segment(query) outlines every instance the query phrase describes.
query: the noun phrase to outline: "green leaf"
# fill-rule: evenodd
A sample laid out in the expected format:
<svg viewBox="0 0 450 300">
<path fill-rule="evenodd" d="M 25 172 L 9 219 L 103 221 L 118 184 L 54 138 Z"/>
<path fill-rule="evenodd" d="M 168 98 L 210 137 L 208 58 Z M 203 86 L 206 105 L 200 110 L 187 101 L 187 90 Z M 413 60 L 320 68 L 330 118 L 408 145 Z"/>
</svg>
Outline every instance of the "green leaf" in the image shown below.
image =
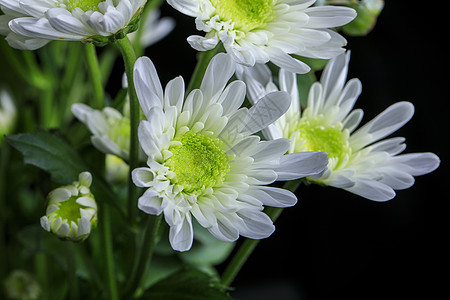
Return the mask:
<svg viewBox="0 0 450 300">
<path fill-rule="evenodd" d="M 185 270 L 176 273 L 157 283 L 144 293 L 144 295 L 139 299 L 165 300 L 169 299 L 174 300 L 203 300 L 207 299 L 222 300 L 228 300 L 232 299 L 225 290 L 223 286 L 216 280 L 214 280 L 207 274 L 197 270 Z"/>
<path fill-rule="evenodd" d="M 6 137 L 9 144 L 23 154 L 25 163 L 33 165 L 46 171 L 51 174 L 51 179 L 55 182 L 62 185 L 69 184 L 77 180 L 80 172 L 89 171 L 95 178 L 92 183 L 91 190 L 97 199 L 103 199 L 115 206 L 123 215 L 123 212 L 118 205 L 116 200 L 117 198 L 109 185 L 92 168 L 87 165 L 74 148 L 70 146 L 67 142 L 57 135 L 42 130 L 35 133 L 27 133 L 14 135 Z"/>
<path fill-rule="evenodd" d="M 61 138 L 46 131 L 39 131 L 35 133 L 28 133 L 13 135 L 6 138 L 9 144 L 23 154 L 25 163 L 36 166 L 50 173 L 53 181 L 59 184 L 68 184 L 78 179 L 78 174 L 89 169 L 85 164 L 76 151 L 71 147 Z"/>
</svg>

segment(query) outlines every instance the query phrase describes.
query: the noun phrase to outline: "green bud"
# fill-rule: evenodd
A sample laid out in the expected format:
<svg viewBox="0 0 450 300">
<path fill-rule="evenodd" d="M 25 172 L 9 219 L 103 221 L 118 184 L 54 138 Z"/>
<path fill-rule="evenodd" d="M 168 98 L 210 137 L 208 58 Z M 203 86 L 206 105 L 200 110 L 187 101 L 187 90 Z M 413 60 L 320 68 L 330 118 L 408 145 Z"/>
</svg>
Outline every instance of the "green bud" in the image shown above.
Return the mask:
<svg viewBox="0 0 450 300">
<path fill-rule="evenodd" d="M 41 217 L 41 225 L 46 231 L 51 232 L 61 239 L 76 242 L 80 242 L 86 239 L 89 235 L 92 227 L 96 226 L 97 218 L 97 205 L 94 198 L 89 188 L 93 179 L 89 172 L 83 172 L 79 174 L 79 181 L 75 181 L 70 185 L 59 187 L 49 193 L 48 198 L 48 204 L 45 216 Z"/>
<path fill-rule="evenodd" d="M 357 11 L 357 17 L 351 22 L 343 27 L 343 31 L 347 34 L 353 36 L 363 36 L 368 34 L 374 27 L 376 23 L 378 15 L 380 14 L 384 6 L 384 0 L 362 0 L 357 2 L 359 3 L 348 5 Z"/>
</svg>

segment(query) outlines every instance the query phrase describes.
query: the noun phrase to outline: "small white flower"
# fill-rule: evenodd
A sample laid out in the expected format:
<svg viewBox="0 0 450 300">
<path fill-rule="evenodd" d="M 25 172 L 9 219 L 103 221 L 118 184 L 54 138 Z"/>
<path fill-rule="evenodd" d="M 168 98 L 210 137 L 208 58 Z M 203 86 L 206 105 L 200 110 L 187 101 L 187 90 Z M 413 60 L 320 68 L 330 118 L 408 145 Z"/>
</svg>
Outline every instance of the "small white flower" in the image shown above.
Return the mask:
<svg viewBox="0 0 450 300">
<path fill-rule="evenodd" d="M 195 22 L 198 30 L 206 32 L 204 37 L 196 35 L 190 36 L 188 40 L 192 47 L 199 51 L 204 51 L 212 49 L 221 41 L 228 53 L 232 55 L 236 62 L 249 66 L 270 61 L 278 66 L 297 73 L 306 73 L 310 70 L 309 66 L 289 54 L 294 54 L 306 57 L 328 59 L 344 52 L 345 38 L 329 28 L 345 25 L 355 18 L 356 13 L 353 9 L 346 7 L 333 6 L 311 7 L 316 0 L 168 0 L 168 3 L 181 12 L 185 14 L 196 18 Z"/>
<path fill-rule="evenodd" d="M 70 185 L 59 187 L 49 193 L 48 198 L 48 205 L 46 211 L 46 215 L 40 218 L 41 226 L 47 231 L 53 233 L 61 239 L 77 242 L 83 241 L 89 236 L 92 226 L 95 226 L 97 221 L 97 205 L 94 198 L 89 188 L 93 179 L 89 172 L 83 172 L 79 174 L 79 181 L 75 181 Z"/>
<path fill-rule="evenodd" d="M 82 122 L 87 126 L 93 135 L 91 139 L 92 144 L 100 151 L 106 154 L 113 154 L 127 160 L 129 156 L 130 122 L 128 115 L 123 115 L 118 111 L 111 107 L 105 107 L 102 111 L 93 109 L 85 104 L 77 103 L 72 105 L 72 113 Z"/>
<path fill-rule="evenodd" d="M 147 0 L 108 0 L 104 1 L 98 0 L 0 0 L 0 5 L 5 15 L 0 16 L 0 33 L 7 36 L 6 40 L 14 48 L 30 50 L 34 50 L 43 46 L 51 40 L 58 40 L 92 42 L 102 44 L 112 41 L 117 38 L 123 38 L 127 33 L 136 29 L 137 24 L 141 10 Z M 6 22 L 10 28 L 5 28 Z"/>
<path fill-rule="evenodd" d="M 9 134 L 13 129 L 17 114 L 16 108 L 12 99 L 9 93 L 2 89 L 0 92 L 0 144 L 3 140 L 3 136 Z"/>
<path fill-rule="evenodd" d="M 143 48 L 146 48 L 154 44 L 166 36 L 174 29 L 175 25 L 175 21 L 173 18 L 167 17 L 160 18 L 160 10 L 154 9 L 148 12 L 146 16 L 142 15 L 142 18 L 144 18 L 144 22 L 139 25 L 143 27 L 138 30 L 141 31 L 140 39 L 140 43 Z M 128 35 L 129 39 L 133 42 L 137 35 L 137 31 L 133 32 Z"/>
<path fill-rule="evenodd" d="M 339 56 L 331 60 L 323 71 L 320 82 L 316 82 L 311 86 L 306 109 L 301 111 L 295 74 L 280 69 L 279 77 L 280 89 L 289 93 L 292 99 L 292 105 L 285 115 L 268 127 L 264 133 L 268 139 L 287 138 L 291 140 L 290 154 L 300 151 L 324 151 L 328 153 L 329 159 L 327 170 L 322 174 L 308 177 L 311 181 L 343 189 L 372 200 L 383 201 L 392 199 L 395 195 L 394 191 L 409 188 L 414 184 L 414 176 L 426 174 L 437 168 L 440 160 L 434 153 L 416 153 L 399 155 L 406 147 L 404 138 L 400 137 L 380 140 L 394 132 L 410 120 L 415 109 L 410 102 L 399 102 L 392 105 L 368 123 L 355 131 L 363 116 L 362 109 L 352 109 L 361 91 L 361 82 L 357 79 L 352 79 L 345 84 L 350 53 Z M 252 68 L 241 67 L 237 72 L 238 76 L 247 83 L 250 101 L 256 102 L 267 93 L 279 90 L 272 80 L 272 76 L 268 67 L 263 65 Z"/>
<path fill-rule="evenodd" d="M 193 237 L 192 216 L 215 237 L 223 241 L 235 241 L 241 235 L 255 239 L 265 238 L 274 231 L 273 223 L 263 211 L 263 205 L 285 207 L 294 205 L 297 200 L 294 194 L 284 189 L 265 186 L 277 180 L 290 180 L 321 173 L 328 162 L 324 152 L 312 152 L 284 155 L 289 148 L 289 142 L 286 138 L 263 142 L 254 134 L 273 122 L 289 108 L 290 100 L 286 92 L 275 92 L 267 95 L 250 109 L 240 107 L 245 97 L 245 85 L 241 80 L 226 84 L 235 71 L 235 64 L 227 54 L 219 54 L 212 59 L 206 71 L 200 89 L 193 90 L 185 99 L 184 80 L 178 77 L 169 82 L 164 92 L 153 63 L 146 57 L 138 58 L 134 68 L 134 80 L 139 101 L 147 120 L 141 121 L 138 132 L 140 144 L 148 158 L 147 166 L 133 170 L 132 177 L 136 186 L 148 188 L 139 199 L 138 206 L 144 212 L 155 215 L 163 214 L 170 228 L 169 241 L 175 250 L 185 251 L 191 248 Z"/>
</svg>

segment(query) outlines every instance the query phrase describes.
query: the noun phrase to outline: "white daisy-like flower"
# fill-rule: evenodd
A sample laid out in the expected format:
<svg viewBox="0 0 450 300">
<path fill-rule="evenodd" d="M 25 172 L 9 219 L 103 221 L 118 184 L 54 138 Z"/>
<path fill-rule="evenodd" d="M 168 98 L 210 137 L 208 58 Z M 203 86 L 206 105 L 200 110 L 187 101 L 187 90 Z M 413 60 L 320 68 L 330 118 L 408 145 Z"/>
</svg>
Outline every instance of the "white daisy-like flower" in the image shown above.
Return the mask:
<svg viewBox="0 0 450 300">
<path fill-rule="evenodd" d="M 196 35 L 190 36 L 188 40 L 192 47 L 199 51 L 204 51 L 212 49 L 221 41 L 226 51 L 239 63 L 248 66 L 252 66 L 256 63 L 266 63 L 270 61 L 278 66 L 297 73 L 307 73 L 311 68 L 306 64 L 290 55 L 293 54 L 313 58 L 329 59 L 345 51 L 342 47 L 346 44 L 346 40 L 330 28 L 345 25 L 355 18 L 356 12 L 352 9 L 347 7 L 333 6 L 311 7 L 316 0 L 171 0 L 167 2 L 180 12 L 196 18 L 195 22 L 198 30 L 206 32 L 204 37 Z"/>
<path fill-rule="evenodd" d="M 134 31 L 137 27 L 140 12 L 147 0 L 18 0 L 0 0 L 0 5 L 5 15 L 0 16 L 0 33 L 7 36 L 6 40 L 14 48 L 29 50 L 34 50 L 43 46 L 51 40 L 58 40 L 92 42 L 103 44 L 125 37 L 127 33 Z M 7 22 L 9 28 L 4 28 Z"/>
<path fill-rule="evenodd" d="M 351 110 L 361 92 L 361 82 L 357 79 L 352 79 L 345 84 L 350 53 L 340 55 L 330 61 L 322 73 L 320 81 L 311 85 L 306 109 L 301 111 L 295 74 L 282 69 L 279 75 L 279 89 L 288 92 L 292 99 L 292 104 L 288 112 L 263 132 L 268 139 L 287 138 L 291 140 L 290 153 L 302 151 L 324 151 L 328 153 L 329 161 L 326 171 L 321 174 L 308 177 L 311 181 L 343 189 L 369 199 L 377 201 L 391 200 L 395 195 L 395 191 L 411 187 L 414 183 L 414 176 L 426 174 L 437 168 L 440 162 L 438 157 L 432 153 L 422 153 L 400 154 L 406 147 L 404 138 L 398 137 L 381 140 L 400 128 L 409 121 L 415 110 L 410 102 L 399 102 L 392 105 L 365 125 L 356 130 L 362 119 L 364 112 L 360 109 Z M 248 96 L 252 102 L 256 102 L 266 94 L 278 90 L 277 86 L 272 82 L 272 75 L 268 67 L 260 65 L 255 68 L 241 67 L 237 72 L 237 76 L 245 81 L 248 87 Z"/>
<path fill-rule="evenodd" d="M 275 230 L 271 220 L 263 211 L 263 205 L 286 207 L 294 205 L 297 200 L 294 194 L 284 189 L 266 186 L 277 180 L 290 180 L 317 174 L 323 171 L 327 163 L 327 155 L 322 152 L 309 152 L 284 155 L 289 150 L 289 139 L 262 141 L 254 134 L 273 122 L 289 108 L 290 100 L 286 93 L 278 91 L 267 95 L 250 109 L 240 107 L 245 97 L 246 86 L 241 80 L 226 84 L 235 71 L 235 64 L 229 56 L 222 53 L 212 59 L 206 71 L 200 89 L 192 90 L 185 99 L 185 86 L 182 78 L 178 77 L 169 82 L 163 92 L 156 70 L 150 59 L 143 57 L 137 60 L 134 69 L 134 78 L 136 90 L 141 107 L 147 119 L 140 123 L 138 135 L 141 146 L 148 158 L 147 166 L 132 170 L 132 177 L 136 186 L 148 188 L 138 201 L 138 207 L 146 213 L 156 215 L 164 213 L 165 220 L 170 227 L 169 239 L 173 249 L 180 251 L 190 250 L 193 238 L 192 216 L 215 237 L 223 241 L 235 241 L 240 235 L 255 239 L 265 238 Z"/>
<path fill-rule="evenodd" d="M 73 114 L 82 122 L 86 125 L 93 135 L 91 137 L 92 144 L 100 151 L 106 154 L 113 154 L 126 160 L 129 158 L 130 138 L 130 120 L 127 114 L 122 115 L 119 111 L 111 107 L 106 107 L 101 110 L 96 110 L 85 104 L 77 103 L 72 105 L 71 109 Z"/>
<path fill-rule="evenodd" d="M 91 137 L 91 143 L 100 151 L 106 154 L 113 154 L 127 161 L 129 160 L 130 142 L 130 127 L 129 104 L 128 99 L 125 104 L 123 113 L 112 107 L 106 107 L 101 110 L 96 110 L 85 104 L 81 103 L 76 103 L 72 105 L 71 110 L 75 117 L 86 125 L 93 135 Z M 145 154 L 139 149 L 139 158 L 141 161 L 145 161 Z"/>
<path fill-rule="evenodd" d="M 89 188 L 92 182 L 92 175 L 88 172 L 83 172 L 79 174 L 79 181 L 75 181 L 70 185 L 59 187 L 49 193 L 48 198 L 48 205 L 46 211 L 46 215 L 40 218 L 41 225 L 46 231 L 51 232 L 62 239 L 77 242 L 83 241 L 89 236 L 92 226 L 95 226 L 97 221 L 97 205 L 93 195 Z"/>
</svg>

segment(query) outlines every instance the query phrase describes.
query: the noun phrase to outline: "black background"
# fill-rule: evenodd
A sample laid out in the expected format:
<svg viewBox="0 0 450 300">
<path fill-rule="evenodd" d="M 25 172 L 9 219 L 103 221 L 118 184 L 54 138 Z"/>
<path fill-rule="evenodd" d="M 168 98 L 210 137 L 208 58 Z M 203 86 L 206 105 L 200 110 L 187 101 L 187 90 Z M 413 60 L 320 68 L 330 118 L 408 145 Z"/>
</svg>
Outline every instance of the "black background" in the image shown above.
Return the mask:
<svg viewBox="0 0 450 300">
<path fill-rule="evenodd" d="M 295 207 L 285 209 L 276 223 L 277 229 L 273 235 L 260 243 L 234 282 L 232 296 L 242 300 L 293 299 L 406 299 L 412 296 L 425 299 L 448 298 L 448 233 L 447 186 L 449 178 L 447 174 L 448 140 L 447 85 L 448 78 L 447 61 L 448 49 L 445 45 L 448 35 L 443 26 L 443 9 L 433 5 L 421 5 L 408 1 L 387 1 L 374 31 L 365 37 L 347 37 L 351 58 L 348 78 L 358 77 L 363 83 L 363 92 L 355 106 L 365 111 L 364 124 L 391 104 L 404 100 L 413 102 L 416 109 L 414 118 L 394 135 L 406 137 L 407 148 L 404 152 L 435 152 L 441 159 L 441 166 L 434 173 L 416 178 L 416 184 L 408 190 L 399 191 L 393 201 L 377 203 L 338 189 L 313 186 L 302 186 L 297 193 L 299 201 Z M 146 53 L 154 62 L 164 83 L 178 75 L 189 78 L 195 63 L 195 51 L 186 43 L 179 43 L 192 34 L 197 34 L 192 18 L 182 15 L 165 4 L 162 13 L 176 18 L 177 26 L 168 38 L 151 47 Z"/>
</svg>

